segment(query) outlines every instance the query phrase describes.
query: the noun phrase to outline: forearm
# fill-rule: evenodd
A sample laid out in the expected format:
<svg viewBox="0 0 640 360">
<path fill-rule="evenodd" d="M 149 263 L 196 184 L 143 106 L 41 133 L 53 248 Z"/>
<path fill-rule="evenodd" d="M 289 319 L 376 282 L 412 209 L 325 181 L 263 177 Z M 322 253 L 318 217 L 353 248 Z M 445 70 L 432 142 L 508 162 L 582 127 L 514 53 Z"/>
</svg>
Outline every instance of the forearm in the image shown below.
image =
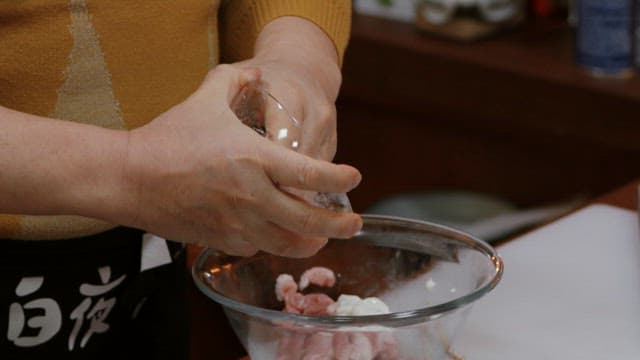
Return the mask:
<svg viewBox="0 0 640 360">
<path fill-rule="evenodd" d="M 351 23 L 351 0 L 235 0 L 223 2 L 221 21 L 221 53 L 225 62 L 236 62 L 250 58 L 255 55 L 254 47 L 258 35 L 268 24 L 287 16 L 293 16 L 306 19 L 313 23 L 329 36 L 341 60 L 348 41 Z M 295 33 L 298 29 L 291 29 Z"/>
<path fill-rule="evenodd" d="M 127 142 L 127 133 L 123 131 L 108 130 L 93 126 L 45 118 L 18 112 L 0 107 L 0 200 L 0 213 L 9 213 L 38 215 L 61 214 L 90 216 L 105 219 L 111 211 L 120 186 Z"/>
<path fill-rule="evenodd" d="M 284 60 L 289 63 L 295 63 L 307 68 L 319 82 L 327 94 L 335 100 L 341 83 L 341 78 L 338 53 L 334 44 L 324 31 L 313 23 L 302 18 L 286 16 L 275 19 L 265 26 L 258 36 L 254 49 L 254 56 L 266 60 L 280 61 Z"/>
<path fill-rule="evenodd" d="M 245 126 L 228 110 L 229 102 L 240 89 L 259 78 L 260 72 L 227 65 L 213 69 L 198 90 L 181 103 L 174 106 L 145 125 L 127 132 L 38 117 L 0 108 L 0 213 L 80 215 L 104 220 L 110 223 L 134 227 L 170 239 L 203 244 L 236 255 L 250 255 L 261 249 L 285 256 L 308 256 L 318 251 L 330 237 L 349 238 L 361 228 L 361 218 L 356 214 L 335 212 L 312 206 L 281 191 L 278 186 L 318 192 L 342 193 L 353 189 L 361 179 L 356 169 L 319 160 L 288 150 L 260 136 Z"/>
</svg>

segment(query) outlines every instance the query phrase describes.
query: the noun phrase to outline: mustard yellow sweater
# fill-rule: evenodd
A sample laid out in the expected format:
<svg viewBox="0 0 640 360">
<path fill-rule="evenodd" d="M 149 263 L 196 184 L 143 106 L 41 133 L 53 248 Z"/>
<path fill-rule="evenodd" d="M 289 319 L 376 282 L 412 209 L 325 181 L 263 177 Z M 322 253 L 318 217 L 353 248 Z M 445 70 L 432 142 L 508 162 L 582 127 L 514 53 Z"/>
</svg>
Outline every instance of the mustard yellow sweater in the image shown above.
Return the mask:
<svg viewBox="0 0 640 360">
<path fill-rule="evenodd" d="M 131 129 L 145 124 L 161 113 L 183 100 L 197 88 L 209 69 L 223 59 L 229 62 L 251 57 L 257 34 L 267 23 L 277 17 L 291 15 L 306 18 L 321 27 L 333 41 L 341 58 L 348 40 L 351 10 L 350 0 L 96 0 L 23 0 L 19 1 L 0 1 L 0 105 L 23 112 L 117 129 Z M 90 235 L 109 229 L 112 225 L 97 220 L 72 216 L 29 216 L 0 214 L 0 238 L 43 239 L 57 239 Z"/>
</svg>

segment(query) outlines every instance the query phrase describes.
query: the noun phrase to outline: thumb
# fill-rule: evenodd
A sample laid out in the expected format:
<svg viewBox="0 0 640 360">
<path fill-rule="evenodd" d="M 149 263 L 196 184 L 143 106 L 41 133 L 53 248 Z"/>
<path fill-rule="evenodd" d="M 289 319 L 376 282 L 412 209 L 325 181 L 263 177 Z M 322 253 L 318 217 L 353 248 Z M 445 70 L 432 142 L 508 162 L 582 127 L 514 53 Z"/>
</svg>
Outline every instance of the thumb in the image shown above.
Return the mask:
<svg viewBox="0 0 640 360">
<path fill-rule="evenodd" d="M 347 165 L 338 165 L 322 160 L 318 160 L 273 144 L 270 150 L 263 153 L 266 160 L 265 169 L 272 181 L 278 184 L 303 190 L 311 190 L 325 192 L 341 193 L 350 191 L 358 185 L 361 179 L 361 173 L 356 169 Z"/>
<path fill-rule="evenodd" d="M 222 64 L 215 67 L 208 73 L 199 90 L 205 93 L 208 97 L 212 97 L 216 99 L 225 99 L 229 104 L 238 92 L 244 87 L 253 82 L 259 81 L 261 74 L 260 70 L 256 68 L 239 68 L 235 66 L 226 64 Z"/>
</svg>

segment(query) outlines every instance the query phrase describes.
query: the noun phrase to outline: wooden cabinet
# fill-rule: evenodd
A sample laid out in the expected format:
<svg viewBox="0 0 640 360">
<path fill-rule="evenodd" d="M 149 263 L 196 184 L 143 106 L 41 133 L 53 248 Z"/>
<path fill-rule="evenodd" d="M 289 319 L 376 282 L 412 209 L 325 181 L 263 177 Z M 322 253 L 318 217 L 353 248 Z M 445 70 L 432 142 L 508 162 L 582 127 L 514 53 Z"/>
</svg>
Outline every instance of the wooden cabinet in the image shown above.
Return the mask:
<svg viewBox="0 0 640 360">
<path fill-rule="evenodd" d="M 354 18 L 351 42 L 344 61 L 344 82 L 338 104 L 339 149 L 336 161 L 354 164 L 364 173 L 363 184 L 350 195 L 357 211 L 362 211 L 379 199 L 396 193 L 450 188 L 480 191 L 498 195 L 522 205 L 531 205 L 562 199 L 579 194 L 591 196 L 623 184 L 640 176 L 640 81 L 639 77 L 626 81 L 604 81 L 591 78 L 574 65 L 572 31 L 561 20 L 549 20 L 527 24 L 509 34 L 476 43 L 454 43 L 422 34 L 411 25 L 357 14 Z"/>
</svg>

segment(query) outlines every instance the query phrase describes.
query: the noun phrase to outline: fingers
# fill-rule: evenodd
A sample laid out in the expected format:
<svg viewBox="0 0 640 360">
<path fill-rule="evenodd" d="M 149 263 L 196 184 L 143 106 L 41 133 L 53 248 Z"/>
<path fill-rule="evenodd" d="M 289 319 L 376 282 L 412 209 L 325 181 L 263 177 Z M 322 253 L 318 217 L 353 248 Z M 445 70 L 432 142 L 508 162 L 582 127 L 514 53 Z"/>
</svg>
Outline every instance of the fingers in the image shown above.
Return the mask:
<svg viewBox="0 0 640 360">
<path fill-rule="evenodd" d="M 274 122 L 267 127 L 277 129 L 269 135 L 273 141 L 255 138 L 250 147 L 251 156 L 261 158 L 258 163 L 248 163 L 262 167 L 260 176 L 267 175 L 249 192 L 260 195 L 262 205 L 255 206 L 247 213 L 246 208 L 237 215 L 243 228 L 236 227 L 220 240 L 220 249 L 231 255 L 248 256 L 254 254 L 258 249 L 288 257 L 304 257 L 312 255 L 325 245 L 327 238 L 350 238 L 362 228 L 362 219 L 357 214 L 336 212 L 313 206 L 279 189 L 274 183 L 286 187 L 316 192 L 341 193 L 350 191 L 360 183 L 361 175 L 357 169 L 347 165 L 337 165 L 314 157 L 329 160 L 333 158 L 336 146 L 335 111 L 333 104 L 325 106 L 314 106 L 325 102 L 319 101 L 310 103 L 300 101 L 300 94 L 278 94 L 286 100 L 279 99 L 287 108 L 284 116 L 266 116 L 267 120 Z M 260 79 L 260 71 L 253 69 L 241 69 L 237 66 L 219 65 L 211 71 L 198 92 L 203 99 L 219 107 L 225 98 L 229 105 L 238 92 L 249 83 Z M 305 127 L 292 126 L 289 116 L 293 116 L 300 120 L 305 117 Z M 276 101 L 267 101 L 273 104 L 267 111 L 275 111 L 278 107 Z M 234 143 L 241 150 L 246 150 L 246 143 Z M 298 149 L 294 144 L 295 139 L 299 141 Z M 288 131 L 279 132 L 280 128 Z"/>
<path fill-rule="evenodd" d="M 302 140 L 300 148 L 300 152 L 315 158 L 331 161 L 334 157 L 337 149 L 336 110 L 335 105 L 331 103 L 327 102 L 325 103 L 320 103 L 310 109 L 304 123 L 301 136 Z"/>
<path fill-rule="evenodd" d="M 281 256 L 297 258 L 312 256 L 328 242 L 328 236 L 318 236 L 296 233 L 268 220 L 266 214 L 275 210 L 271 204 L 266 204 L 255 212 L 241 214 L 237 213 L 231 218 L 242 218 L 241 222 L 235 221 L 236 225 L 242 223 L 242 226 L 231 226 L 217 236 L 207 238 L 217 240 L 207 245 L 231 255 L 238 256 L 252 256 L 259 250 Z M 292 199 L 288 201 L 297 201 Z"/>
<path fill-rule="evenodd" d="M 207 75 L 199 90 L 204 93 L 211 99 L 226 99 L 227 103 L 230 103 L 235 95 L 245 86 L 251 82 L 258 81 L 261 76 L 260 70 L 256 68 L 239 68 L 233 65 L 221 64 L 212 69 Z"/>
<path fill-rule="evenodd" d="M 359 171 L 351 166 L 334 164 L 326 161 L 314 159 L 310 157 L 284 149 L 275 144 L 265 155 L 266 159 L 265 170 L 272 181 L 278 184 L 304 190 L 312 190 L 320 192 L 328 192 L 337 193 L 348 192 L 357 186 L 361 180 L 361 175 Z"/>
<path fill-rule="evenodd" d="M 275 98 L 267 98 L 267 128 L 272 129 L 270 133 L 271 139 L 277 142 L 311 157 L 331 161 L 335 155 L 337 147 L 336 124 L 336 109 L 334 104 L 324 99 L 324 94 L 309 95 L 304 96 L 297 86 L 291 85 L 286 88 L 276 87 L 268 90 Z M 283 105 L 284 109 L 278 107 L 278 102 Z M 280 131 L 287 128 L 287 132 Z"/>
<path fill-rule="evenodd" d="M 236 256 L 241 256 L 246 257 L 254 255 L 258 252 L 259 248 L 250 243 L 243 240 L 237 239 L 234 240 L 228 239 L 225 242 L 226 245 L 221 246 L 217 249 L 224 252 L 229 255 Z"/>
<path fill-rule="evenodd" d="M 269 139 L 291 150 L 298 151 L 300 147 L 302 132 L 300 117 L 293 115 L 293 113 L 281 103 L 270 95 L 265 93 L 266 105 L 265 116 Z"/>
<path fill-rule="evenodd" d="M 298 151 L 300 147 L 302 136 L 302 120 L 305 116 L 304 112 L 303 104 L 300 98 L 300 94 L 296 91 L 294 85 L 285 89 L 275 88 L 266 89 L 265 98 L 266 109 L 265 110 L 266 126 L 269 131 L 268 135 L 271 140 L 288 148 Z"/>
<path fill-rule="evenodd" d="M 269 205 L 269 211 L 264 214 L 266 218 L 275 224 L 287 230 L 303 236 L 331 238 L 349 238 L 356 234 L 362 227 L 362 220 L 360 216 L 354 213 L 346 212 L 337 212 L 326 209 L 313 206 L 308 204 L 281 191 L 270 191 L 266 196 L 266 200 Z"/>
<path fill-rule="evenodd" d="M 280 256 L 298 258 L 308 257 L 313 255 L 319 251 L 329 240 L 325 237 L 302 236 L 291 231 L 285 229 L 271 222 L 266 222 L 261 226 L 253 226 L 256 235 L 252 242 L 256 246 L 262 250 Z"/>
</svg>

